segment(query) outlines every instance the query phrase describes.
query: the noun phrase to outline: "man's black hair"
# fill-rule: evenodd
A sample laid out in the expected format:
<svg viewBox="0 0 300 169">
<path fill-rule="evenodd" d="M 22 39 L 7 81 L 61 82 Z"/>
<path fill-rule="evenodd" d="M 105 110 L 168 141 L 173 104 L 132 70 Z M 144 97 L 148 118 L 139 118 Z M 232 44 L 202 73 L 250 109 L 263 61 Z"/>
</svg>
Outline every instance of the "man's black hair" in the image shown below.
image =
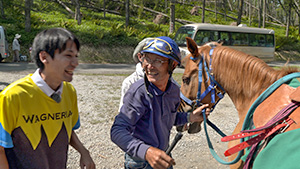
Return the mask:
<svg viewBox="0 0 300 169">
<path fill-rule="evenodd" d="M 36 65 L 42 70 L 44 69 L 44 65 L 41 61 L 39 57 L 39 53 L 43 51 L 47 52 L 53 59 L 54 57 L 54 53 L 56 49 L 59 49 L 59 53 L 60 53 L 65 50 L 67 42 L 70 40 L 74 42 L 76 45 L 77 50 L 79 51 L 80 45 L 79 41 L 74 34 L 67 30 L 63 28 L 50 28 L 52 29 L 47 29 L 41 32 L 35 37 L 32 48 L 32 52 L 31 54 L 33 59 L 35 59 Z"/>
</svg>

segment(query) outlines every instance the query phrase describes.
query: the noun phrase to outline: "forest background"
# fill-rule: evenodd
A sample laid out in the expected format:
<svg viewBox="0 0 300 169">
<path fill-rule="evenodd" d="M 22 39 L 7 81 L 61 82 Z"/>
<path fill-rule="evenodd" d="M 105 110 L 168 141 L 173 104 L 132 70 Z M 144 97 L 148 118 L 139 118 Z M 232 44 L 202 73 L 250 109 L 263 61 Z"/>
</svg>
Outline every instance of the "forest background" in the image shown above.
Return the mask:
<svg viewBox="0 0 300 169">
<path fill-rule="evenodd" d="M 80 58 L 80 62 L 91 63 L 133 63 L 132 52 L 139 41 L 146 37 L 169 36 L 173 39 L 176 32 L 179 27 L 185 24 L 192 23 L 207 23 L 229 25 L 234 25 L 245 24 L 249 27 L 255 27 L 272 29 L 275 31 L 276 45 L 275 60 L 300 60 L 300 28 L 300 10 L 299 6 L 300 0 L 122 0 L 11 0 L 0 0 L 0 25 L 4 26 L 6 30 L 9 45 L 10 53 L 12 55 L 11 46 L 15 33 L 23 35 L 20 39 L 21 47 L 21 54 L 29 56 L 29 50 L 36 34 L 45 28 L 60 27 L 66 28 L 76 34 L 81 43 Z M 9 56 L 5 61 L 11 61 L 13 56 Z"/>
</svg>

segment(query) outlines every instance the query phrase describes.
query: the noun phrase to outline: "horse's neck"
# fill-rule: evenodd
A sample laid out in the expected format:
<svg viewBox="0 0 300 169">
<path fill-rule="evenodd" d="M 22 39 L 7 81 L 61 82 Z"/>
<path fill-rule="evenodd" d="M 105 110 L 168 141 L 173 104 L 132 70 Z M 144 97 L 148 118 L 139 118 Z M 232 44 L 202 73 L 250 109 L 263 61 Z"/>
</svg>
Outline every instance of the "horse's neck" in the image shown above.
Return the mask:
<svg viewBox="0 0 300 169">
<path fill-rule="evenodd" d="M 258 95 L 252 98 L 247 98 L 241 99 L 235 94 L 231 94 L 231 93 L 227 91 L 228 94 L 233 103 L 234 104 L 237 111 L 240 119 L 243 119 L 251 106 L 256 99 L 260 94 L 256 94 Z"/>
<path fill-rule="evenodd" d="M 270 67 L 264 62 L 252 56 L 249 56 L 243 53 L 237 52 L 231 53 L 226 51 L 232 51 L 232 49 L 226 48 L 215 48 L 216 52 L 212 64 L 213 68 L 212 69 L 215 76 L 215 80 L 223 87 L 230 97 L 239 113 L 243 113 L 250 108 L 251 105 L 259 95 L 281 76 L 279 72 Z"/>
<path fill-rule="evenodd" d="M 276 73 L 274 70 L 274 74 L 270 73 L 270 77 L 266 76 L 263 78 L 259 78 L 255 79 L 250 76 L 246 77 L 244 76 L 248 76 L 248 74 L 244 75 L 238 74 L 234 75 L 237 77 L 232 76 L 228 77 L 230 79 L 225 80 L 221 80 L 222 84 L 220 85 L 224 87 L 224 88 L 231 99 L 236 108 L 239 113 L 239 116 L 242 117 L 245 115 L 252 104 L 260 95 L 262 93 L 278 78 L 274 78 L 274 77 Z M 263 82 L 257 82 L 260 81 L 256 79 L 263 79 Z M 224 76 L 223 76 L 219 78 L 228 78 Z M 228 84 L 223 83 L 228 81 Z M 236 83 L 231 83 L 234 82 Z"/>
</svg>

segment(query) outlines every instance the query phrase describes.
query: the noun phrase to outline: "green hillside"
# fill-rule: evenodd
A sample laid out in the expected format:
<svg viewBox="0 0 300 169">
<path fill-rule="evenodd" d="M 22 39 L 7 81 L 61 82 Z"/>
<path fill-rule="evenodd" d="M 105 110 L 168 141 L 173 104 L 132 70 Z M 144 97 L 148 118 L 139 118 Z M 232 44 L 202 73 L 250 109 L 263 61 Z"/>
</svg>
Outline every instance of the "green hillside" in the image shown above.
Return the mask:
<svg viewBox="0 0 300 169">
<path fill-rule="evenodd" d="M 111 14 L 114 12 L 106 12 L 105 17 L 100 4 L 91 6 L 87 6 L 90 4 L 82 4 L 80 9 L 82 16 L 82 21 L 79 26 L 73 17 L 63 6 L 56 2 L 52 1 L 38 0 L 34 0 L 31 10 L 31 32 L 25 32 L 24 10 L 25 2 L 21 0 L 13 0 L 11 1 L 4 1 L 5 13 L 5 18 L 0 19 L 0 24 L 6 28 L 10 49 L 15 34 L 18 33 L 22 35 L 21 40 L 21 54 L 29 56 L 29 48 L 36 34 L 44 29 L 54 27 L 63 27 L 69 29 L 78 36 L 82 45 L 80 53 L 80 58 L 81 62 L 98 63 L 133 63 L 132 57 L 132 53 L 136 44 L 141 40 L 146 37 L 167 36 L 174 37 L 175 33 L 169 34 L 169 18 L 163 17 L 160 24 L 155 24 L 152 22 L 157 14 L 130 5 L 130 20 L 128 28 L 125 25 L 125 8 L 121 1 L 112 0 L 107 2 L 107 10 L 119 12 L 116 14 Z M 276 51 L 281 54 L 283 58 L 290 58 L 293 60 L 298 59 L 298 52 L 300 52 L 300 45 L 299 40 L 298 29 L 295 25 L 290 27 L 290 34 L 289 38 L 285 38 L 285 27 L 267 24 L 266 28 L 274 29 L 276 34 Z M 201 22 L 201 15 L 191 15 L 192 3 L 185 5 L 177 3 L 175 7 L 175 18 L 196 22 Z M 236 21 L 228 17 L 226 22 L 222 14 L 215 19 L 215 13 L 210 11 L 206 11 L 205 16 L 205 23 L 223 24 L 228 25 Z M 151 3 L 147 1 L 144 6 L 153 10 L 162 12 L 169 15 L 169 8 L 165 9 L 165 6 L 157 1 Z M 175 32 L 183 24 L 176 21 L 175 28 Z M 234 11 L 226 13 L 228 16 L 237 17 Z M 258 24 L 254 18 L 251 26 L 256 28 Z M 243 24 L 249 24 L 246 17 L 241 19 Z M 65 1 L 65 4 L 75 11 L 69 1 Z M 5 60 L 10 61 L 11 57 Z"/>
</svg>

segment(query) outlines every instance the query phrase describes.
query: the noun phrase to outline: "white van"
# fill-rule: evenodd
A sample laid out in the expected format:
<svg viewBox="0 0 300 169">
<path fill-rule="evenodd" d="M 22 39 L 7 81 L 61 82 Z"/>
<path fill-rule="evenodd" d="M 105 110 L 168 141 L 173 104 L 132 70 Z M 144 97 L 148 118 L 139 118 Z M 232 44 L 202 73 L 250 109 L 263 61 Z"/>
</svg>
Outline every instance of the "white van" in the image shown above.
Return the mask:
<svg viewBox="0 0 300 169">
<path fill-rule="evenodd" d="M 274 59 L 275 45 L 275 34 L 274 30 L 270 29 L 259 28 L 247 27 L 244 25 L 235 26 L 223 25 L 212 24 L 206 23 L 200 23 L 196 24 L 188 24 L 183 26 L 179 28 L 175 36 L 174 40 L 178 44 L 181 54 L 182 60 L 186 55 L 190 53 L 186 46 L 186 41 L 185 37 L 189 37 L 193 39 L 199 46 L 203 45 L 208 42 L 221 40 L 223 42 L 223 46 L 227 46 L 236 50 L 242 51 L 249 54 L 260 58 L 266 61 L 272 60 Z"/>
<path fill-rule="evenodd" d="M 6 32 L 3 26 L 0 26 L 0 62 L 4 59 L 8 57 L 9 56 L 8 45 L 6 36 Z"/>
</svg>

